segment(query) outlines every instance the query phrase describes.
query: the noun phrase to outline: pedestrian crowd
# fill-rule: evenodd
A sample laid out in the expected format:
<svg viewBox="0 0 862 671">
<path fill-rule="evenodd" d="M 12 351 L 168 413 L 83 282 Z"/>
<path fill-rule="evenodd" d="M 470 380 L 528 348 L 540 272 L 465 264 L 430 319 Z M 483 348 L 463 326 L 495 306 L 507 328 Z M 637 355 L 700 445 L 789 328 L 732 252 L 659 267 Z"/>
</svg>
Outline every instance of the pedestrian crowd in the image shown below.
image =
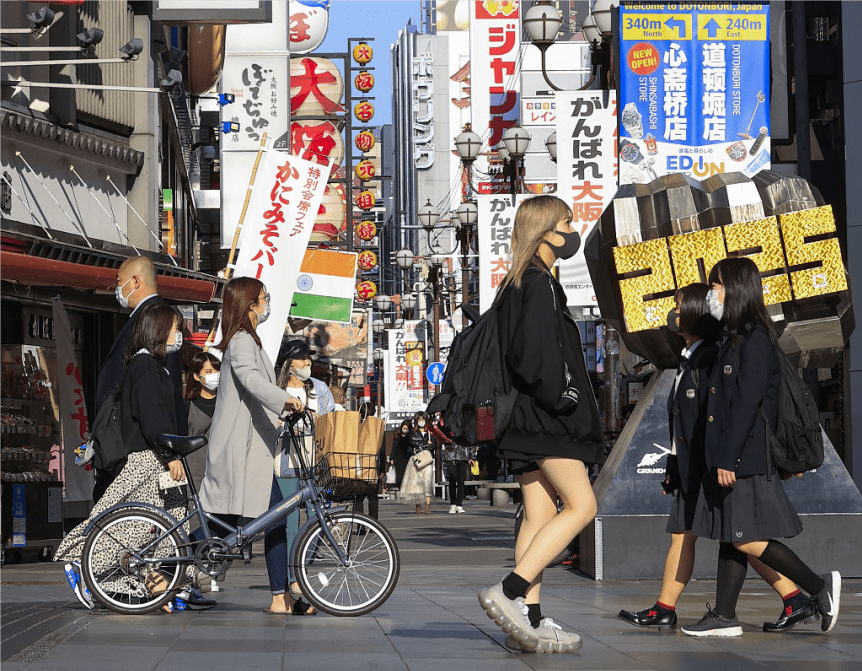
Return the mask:
<svg viewBox="0 0 862 671">
<path fill-rule="evenodd" d="M 698 537 L 718 541 L 716 602 L 697 623 L 681 626 L 684 635 L 734 637 L 743 633 L 735 608 L 749 564 L 779 594 L 783 606 L 778 621 L 763 624 L 764 631 L 780 632 L 819 619 L 822 631 L 831 631 L 839 615 L 841 578 L 836 570 L 819 576 L 779 539 L 798 535 L 803 527 L 784 490 L 780 473 L 771 459 L 768 438 L 777 428 L 781 371 L 775 327 L 766 310 L 758 267 L 749 258 L 722 259 L 711 271 L 708 283 L 679 288 L 666 325 L 686 343 L 667 403 L 670 453 L 662 489 L 673 498 L 666 529 L 671 538 L 658 600 L 646 610 L 619 612 L 620 619 L 639 627 L 677 626 L 676 605 L 692 574 Z M 438 434 L 439 418 L 421 413 L 401 423 L 387 460 L 383 452 L 378 456 L 378 476 L 398 491 L 398 502 L 428 516 L 434 496 L 435 462 L 443 458 L 449 489 L 449 514 L 463 513 L 469 473 L 496 480 L 501 463 L 519 484 L 524 513 L 515 543 L 514 568 L 500 582 L 478 592 L 479 604 L 507 635 L 506 647 L 521 652 L 575 652 L 582 644 L 579 634 L 565 630 L 541 610 L 542 573 L 595 517 L 597 506 L 588 471 L 603 461 L 605 444 L 599 412 L 584 361 L 579 331 L 566 306 L 565 292 L 550 270 L 557 260 L 573 257 L 581 243 L 568 206 L 559 198 L 538 195 L 521 203 L 514 220 L 511 267 L 495 298 L 499 344 L 515 396 L 509 424 L 496 445 L 464 445 Z M 123 431 L 131 448 L 127 461 L 115 471 L 99 471 L 91 517 L 68 534 L 54 558 L 64 562 L 69 583 L 85 608 L 94 603 L 79 575 L 85 525 L 110 506 L 136 500 L 177 513 L 186 504 L 178 489 L 159 490 L 158 473 L 168 470 L 177 481 L 183 478 L 181 463 L 158 447 L 157 437 L 165 432 L 209 436 L 208 448 L 187 460 L 204 508 L 234 527 L 254 518 L 297 490 L 287 453 L 273 452 L 280 419 L 285 412 L 307 409 L 319 415 L 342 409 L 343 393 L 310 376 L 312 349 L 302 340 L 286 342 L 274 367 L 255 330 L 270 315 L 270 297 L 261 281 L 236 277 L 225 286 L 218 357 L 202 352 L 191 359 L 185 392 L 180 371 L 181 321 L 179 313 L 158 298 L 153 263 L 141 256 L 123 263 L 117 274 L 117 301 L 134 311 L 113 345 L 98 379 L 98 405 L 119 385 L 123 401 Z M 317 611 L 302 599 L 287 557 L 299 527 L 299 511 L 266 531 L 265 550 L 271 597 L 266 613 L 312 615 Z M 195 588 L 197 576 L 190 574 L 175 603 L 200 610 L 216 605 Z M 147 583 L 153 592 L 166 588 L 155 575 Z M 377 494 L 369 497 L 370 514 L 376 516 Z"/>
</svg>

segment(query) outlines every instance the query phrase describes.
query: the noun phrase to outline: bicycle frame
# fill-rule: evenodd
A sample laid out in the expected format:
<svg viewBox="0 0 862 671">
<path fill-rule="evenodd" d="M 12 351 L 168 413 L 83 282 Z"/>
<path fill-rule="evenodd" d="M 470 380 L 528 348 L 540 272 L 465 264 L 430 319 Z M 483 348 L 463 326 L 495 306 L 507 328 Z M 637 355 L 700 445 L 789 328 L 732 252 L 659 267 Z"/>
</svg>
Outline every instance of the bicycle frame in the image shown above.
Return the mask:
<svg viewBox="0 0 862 671">
<path fill-rule="evenodd" d="M 195 485 L 190 476 L 187 481 L 190 491 L 190 498 L 194 504 L 194 510 L 177 522 L 166 510 L 139 503 L 129 503 L 119 504 L 108 509 L 95 518 L 85 529 L 84 536 L 104 517 L 117 510 L 125 508 L 137 508 L 154 509 L 169 522 L 175 522 L 165 533 L 165 537 L 178 529 L 186 543 L 193 544 L 183 529 L 184 524 L 196 516 L 204 535 L 200 542 L 217 538 L 210 530 L 210 522 L 230 533 L 222 539 L 229 548 L 240 548 L 241 554 L 213 554 L 209 559 L 216 560 L 251 559 L 245 552 L 246 546 L 258 535 L 284 519 L 304 504 L 310 503 L 315 517 L 310 516 L 305 526 L 319 521 L 323 533 L 341 562 L 347 564 L 348 557 L 332 534 L 327 523 L 321 496 L 315 484 L 313 470 L 305 462 L 294 427 L 300 418 L 312 418 L 307 411 L 286 420 L 280 428 L 276 440 L 278 446 L 286 433 L 293 442 L 300 467 L 300 487 L 298 492 L 274 506 L 244 526 L 235 528 L 202 508 Z M 159 563 L 167 565 L 174 564 L 190 564 L 195 562 L 194 555 L 177 558 L 160 558 Z M 134 555 L 143 555 L 161 542 L 161 536 L 137 551 Z M 184 456 L 180 456 L 185 472 L 190 472 Z M 346 510 L 347 506 L 334 507 L 330 512 Z M 138 559 L 143 563 L 147 561 Z"/>
</svg>

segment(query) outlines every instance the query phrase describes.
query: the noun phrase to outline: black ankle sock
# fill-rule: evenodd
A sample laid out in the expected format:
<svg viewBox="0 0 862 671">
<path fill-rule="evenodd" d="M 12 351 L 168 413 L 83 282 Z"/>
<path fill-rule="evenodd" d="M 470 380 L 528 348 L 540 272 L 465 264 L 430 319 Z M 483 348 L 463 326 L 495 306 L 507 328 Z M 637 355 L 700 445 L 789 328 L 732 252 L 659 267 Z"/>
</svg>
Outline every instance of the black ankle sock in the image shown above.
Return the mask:
<svg viewBox="0 0 862 671">
<path fill-rule="evenodd" d="M 520 576 L 513 572 L 512 571 L 502 582 L 502 586 L 504 594 L 508 599 L 513 600 L 518 597 L 525 597 L 530 583 Z"/>
<path fill-rule="evenodd" d="M 540 604 L 527 604 L 528 612 L 528 618 L 533 628 L 539 628 L 542 617 L 541 612 L 541 608 Z"/>
<path fill-rule="evenodd" d="M 656 611 L 660 614 L 670 613 L 671 612 L 675 612 L 675 607 L 669 606 L 658 601 L 657 601 L 653 608 Z"/>
<path fill-rule="evenodd" d="M 797 589 L 789 595 L 783 598 L 783 601 L 785 608 L 789 607 L 793 611 L 799 610 L 807 605 L 810 600 Z"/>
<path fill-rule="evenodd" d="M 765 564 L 787 577 L 811 595 L 815 595 L 823 589 L 825 581 L 804 564 L 792 550 L 777 540 L 769 540 L 767 545 L 759 559 Z"/>
<path fill-rule="evenodd" d="M 720 542 L 717 576 L 716 601 L 715 613 L 732 620 L 736 617 L 735 608 L 737 604 L 739 594 L 743 586 L 748 565 L 746 555 L 729 543 Z"/>
</svg>

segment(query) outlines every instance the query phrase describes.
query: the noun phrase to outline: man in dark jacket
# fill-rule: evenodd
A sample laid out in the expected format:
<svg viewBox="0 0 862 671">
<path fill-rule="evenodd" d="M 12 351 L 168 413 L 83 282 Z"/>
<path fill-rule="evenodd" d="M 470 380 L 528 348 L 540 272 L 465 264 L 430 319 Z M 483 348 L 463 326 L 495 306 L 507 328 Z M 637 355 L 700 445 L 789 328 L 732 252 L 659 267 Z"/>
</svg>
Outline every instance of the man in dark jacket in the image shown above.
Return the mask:
<svg viewBox="0 0 862 671">
<path fill-rule="evenodd" d="M 158 294 L 156 271 L 152 261 L 147 257 L 139 256 L 126 260 L 117 271 L 117 281 L 116 298 L 122 307 L 133 309 L 129 319 L 116 337 L 100 371 L 97 386 L 95 412 L 99 408 L 112 391 L 118 387 L 122 381 L 125 373 L 123 358 L 133 329 L 144 307 L 163 301 Z M 184 407 L 182 387 L 181 352 L 175 352 L 167 356 L 167 366 L 174 388 L 174 401 L 176 416 L 176 425 L 179 434 L 185 435 L 187 427 L 187 417 Z M 98 501 L 122 469 L 122 465 L 113 471 L 96 469 L 96 479 L 93 492 L 94 504 Z"/>
</svg>

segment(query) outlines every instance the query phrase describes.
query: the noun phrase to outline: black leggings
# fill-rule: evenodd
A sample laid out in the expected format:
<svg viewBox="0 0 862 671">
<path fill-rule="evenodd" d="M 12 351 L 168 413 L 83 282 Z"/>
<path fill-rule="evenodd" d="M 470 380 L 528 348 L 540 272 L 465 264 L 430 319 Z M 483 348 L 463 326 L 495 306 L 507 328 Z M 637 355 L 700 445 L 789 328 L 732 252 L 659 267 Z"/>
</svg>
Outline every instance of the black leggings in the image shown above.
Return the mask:
<svg viewBox="0 0 862 671">
<path fill-rule="evenodd" d="M 461 460 L 447 461 L 447 477 L 449 485 L 449 496 L 451 505 L 462 506 L 465 492 L 465 484 L 468 462 Z"/>
</svg>

